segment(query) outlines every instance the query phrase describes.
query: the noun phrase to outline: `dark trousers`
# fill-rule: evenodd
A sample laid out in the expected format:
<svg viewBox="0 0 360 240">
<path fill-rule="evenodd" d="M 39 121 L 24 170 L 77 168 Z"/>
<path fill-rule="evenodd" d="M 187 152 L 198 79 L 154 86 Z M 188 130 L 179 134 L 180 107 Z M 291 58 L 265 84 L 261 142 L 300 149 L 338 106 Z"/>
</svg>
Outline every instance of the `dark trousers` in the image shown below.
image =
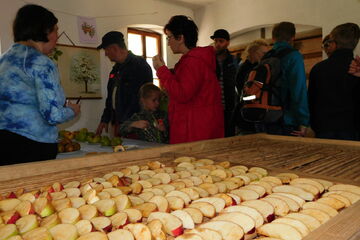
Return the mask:
<svg viewBox="0 0 360 240">
<path fill-rule="evenodd" d="M 0 130 L 0 155 L 2 156 L 0 161 L 0 165 L 5 165 L 38 161 L 53 159 L 55 159 L 57 154 L 57 143 L 43 143 L 31 140 L 23 136 L 4 130 Z"/>
<path fill-rule="evenodd" d="M 235 136 L 235 125 L 233 117 L 233 111 L 224 111 L 224 129 L 225 131 L 224 136 L 227 137 Z"/>
<path fill-rule="evenodd" d="M 278 121 L 280 122 L 270 123 L 255 123 L 255 129 L 257 133 L 264 133 L 276 135 L 290 136 L 294 136 L 291 133 L 296 130 L 294 126 L 286 125 L 283 124 L 282 121 Z"/>
</svg>

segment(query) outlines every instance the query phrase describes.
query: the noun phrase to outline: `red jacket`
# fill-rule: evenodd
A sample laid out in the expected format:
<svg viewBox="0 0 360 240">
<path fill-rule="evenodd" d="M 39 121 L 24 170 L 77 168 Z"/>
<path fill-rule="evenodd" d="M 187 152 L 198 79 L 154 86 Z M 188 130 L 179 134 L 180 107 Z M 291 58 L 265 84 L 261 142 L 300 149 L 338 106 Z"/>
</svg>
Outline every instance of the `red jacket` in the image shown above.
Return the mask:
<svg viewBox="0 0 360 240">
<path fill-rule="evenodd" d="M 192 49 L 182 57 L 176 65 L 173 73 L 165 66 L 160 67 L 157 71 L 157 75 L 160 80 L 161 86 L 165 88 L 169 96 L 169 104 L 168 111 L 170 130 L 170 143 L 180 143 L 224 137 L 224 130 L 223 107 L 221 101 L 221 89 L 216 74 L 216 62 L 214 49 L 211 47 L 197 47 Z"/>
</svg>

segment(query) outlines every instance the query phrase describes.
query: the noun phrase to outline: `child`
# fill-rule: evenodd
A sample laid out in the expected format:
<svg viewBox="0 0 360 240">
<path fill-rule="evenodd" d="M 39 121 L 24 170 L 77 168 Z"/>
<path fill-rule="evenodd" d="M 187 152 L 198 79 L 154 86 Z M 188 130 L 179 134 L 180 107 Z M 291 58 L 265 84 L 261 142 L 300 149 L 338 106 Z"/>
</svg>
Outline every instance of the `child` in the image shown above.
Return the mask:
<svg viewBox="0 0 360 240">
<path fill-rule="evenodd" d="M 146 83 L 140 88 L 139 92 L 140 98 L 140 102 L 142 106 L 142 110 L 138 113 L 136 113 L 129 119 L 122 124 L 120 130 L 120 134 L 125 137 L 130 134 L 134 134 L 141 140 L 152 142 L 164 143 L 168 143 L 168 125 L 167 116 L 166 112 L 159 109 L 160 103 L 160 99 L 162 95 L 162 91 L 156 86 L 151 83 Z"/>
</svg>

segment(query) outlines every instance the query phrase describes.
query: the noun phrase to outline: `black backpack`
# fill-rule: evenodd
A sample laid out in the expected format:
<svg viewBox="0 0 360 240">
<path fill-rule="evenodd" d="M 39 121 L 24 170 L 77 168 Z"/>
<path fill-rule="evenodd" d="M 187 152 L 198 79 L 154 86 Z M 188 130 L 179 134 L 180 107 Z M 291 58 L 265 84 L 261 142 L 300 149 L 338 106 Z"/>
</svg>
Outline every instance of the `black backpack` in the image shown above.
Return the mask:
<svg viewBox="0 0 360 240">
<path fill-rule="evenodd" d="M 266 54 L 259 63 L 248 75 L 243 88 L 241 99 L 242 103 L 241 114 L 243 119 L 249 122 L 256 122 L 271 123 L 279 121 L 283 115 L 281 96 L 281 61 L 280 63 L 281 58 L 296 50 L 292 48 L 287 48 L 277 52 L 271 50 Z"/>
</svg>

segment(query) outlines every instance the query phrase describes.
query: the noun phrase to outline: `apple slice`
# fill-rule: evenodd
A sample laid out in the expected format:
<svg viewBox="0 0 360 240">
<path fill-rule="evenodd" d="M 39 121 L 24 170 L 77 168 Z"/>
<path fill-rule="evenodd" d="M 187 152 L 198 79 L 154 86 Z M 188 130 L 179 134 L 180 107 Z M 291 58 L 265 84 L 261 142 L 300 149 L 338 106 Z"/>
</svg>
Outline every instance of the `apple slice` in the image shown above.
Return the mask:
<svg viewBox="0 0 360 240">
<path fill-rule="evenodd" d="M 323 203 L 327 205 L 328 205 L 336 210 L 339 210 L 345 207 L 345 206 L 344 202 L 341 201 L 337 199 L 330 196 L 328 197 L 324 197 L 320 198 L 315 202 Z"/>
<path fill-rule="evenodd" d="M 226 180 L 226 179 L 223 181 L 219 182 L 219 184 L 225 184 L 226 189 L 227 190 L 223 192 L 230 191 L 236 189 L 241 186 L 243 185 L 240 185 L 234 181 L 230 180 Z M 242 180 L 238 178 L 233 178 L 235 179 L 239 179 L 239 181 L 243 181 Z"/>
<path fill-rule="evenodd" d="M 118 196 L 123 194 L 123 191 L 121 189 L 117 188 L 106 188 L 101 191 L 103 192 L 108 192 L 111 196 L 112 197 L 114 198 Z"/>
<path fill-rule="evenodd" d="M 129 186 L 132 190 L 133 195 L 134 194 L 138 194 L 142 192 L 143 188 L 143 187 L 140 183 L 136 182 L 133 183 Z"/>
<path fill-rule="evenodd" d="M 315 185 L 304 183 L 300 183 L 296 184 L 292 184 L 291 186 L 294 186 L 302 189 L 306 191 L 312 193 L 310 194 L 314 195 L 314 199 L 318 199 L 320 197 L 320 193 L 319 189 Z"/>
<path fill-rule="evenodd" d="M 9 210 L 11 211 L 2 212 L 0 215 L 0 219 L 2 219 L 4 223 L 9 224 L 15 224 L 17 220 L 21 218 L 20 214 L 15 210 Z"/>
<path fill-rule="evenodd" d="M 165 197 L 176 196 L 174 197 L 179 197 L 183 199 L 186 206 L 190 203 L 191 199 L 190 198 L 187 194 L 183 192 L 178 190 L 173 190 L 175 191 L 172 191 L 168 193 L 167 193 Z"/>
<path fill-rule="evenodd" d="M 145 201 L 139 197 L 138 197 L 134 195 L 128 195 L 128 198 L 130 201 L 131 206 L 135 206 L 145 203 Z M 151 190 L 149 189 L 144 189 L 147 190 Z M 125 207 L 127 207 L 126 205 Z"/>
<path fill-rule="evenodd" d="M 28 232 L 23 235 L 22 234 L 22 239 L 25 240 L 52 240 L 52 237 L 50 233 L 47 228 L 41 227 L 37 228 L 36 228 Z"/>
<path fill-rule="evenodd" d="M 286 177 L 291 179 L 289 180 L 292 180 L 300 177 L 298 175 L 293 173 L 286 172 L 284 173 L 280 173 L 275 176 L 280 177 Z"/>
<path fill-rule="evenodd" d="M 124 212 L 118 212 L 110 217 L 111 222 L 114 229 L 120 229 L 127 224 L 130 223 L 128 219 L 128 215 Z"/>
<path fill-rule="evenodd" d="M 349 207 L 351 204 L 351 202 L 349 198 L 339 194 L 335 192 L 328 192 L 326 193 L 321 196 L 326 197 L 328 196 L 329 197 L 335 198 L 340 201 L 346 206 L 344 207 Z"/>
<path fill-rule="evenodd" d="M 120 240 L 118 239 L 125 240 L 134 240 L 134 236 L 133 235 L 130 231 L 123 229 L 120 229 L 113 231 L 107 234 L 108 240 Z"/>
<path fill-rule="evenodd" d="M 89 220 L 82 220 L 78 221 L 75 225 L 80 236 L 84 235 L 93 231 L 94 231 L 94 228 L 92 224 Z"/>
<path fill-rule="evenodd" d="M 202 213 L 199 209 L 195 208 L 187 207 L 189 208 L 184 208 L 183 211 L 187 212 L 191 217 L 193 221 L 195 224 L 199 224 L 203 222 L 203 215 Z"/>
<path fill-rule="evenodd" d="M 73 197 L 79 197 L 81 194 L 81 192 L 79 188 L 67 188 L 61 191 L 65 193 L 66 193 L 66 194 L 68 198 Z"/>
<path fill-rule="evenodd" d="M 205 198 L 201 198 L 194 201 L 191 203 L 202 202 L 207 202 L 213 205 L 215 208 L 216 213 L 220 213 L 225 207 L 225 200 L 221 198 L 217 197 L 209 197 Z"/>
<path fill-rule="evenodd" d="M 14 236 L 13 236 L 5 240 L 23 240 L 23 239 L 20 235 L 16 235 Z"/>
<path fill-rule="evenodd" d="M 162 189 L 156 188 L 147 188 L 149 189 L 144 189 L 143 192 L 152 192 L 155 194 L 153 195 L 164 196 L 166 195 L 164 191 Z"/>
<path fill-rule="evenodd" d="M 318 209 L 314 209 L 310 208 L 308 209 L 304 209 L 299 212 L 305 214 L 306 214 L 311 216 L 315 218 L 322 224 L 330 220 L 331 216 L 327 213 L 322 210 Z"/>
<path fill-rule="evenodd" d="M 15 209 L 17 205 L 21 203 L 22 202 L 18 199 L 14 198 L 9 198 L 11 199 L 6 199 L 0 200 L 0 212 L 4 212 L 9 211 Z"/>
<path fill-rule="evenodd" d="M 116 213 L 117 209 L 115 203 L 115 201 L 111 199 L 102 199 L 104 200 L 100 200 L 92 204 L 98 209 L 98 210 L 101 214 L 108 217 L 109 216 L 111 216 Z"/>
<path fill-rule="evenodd" d="M 300 232 L 301 236 L 304 237 L 310 233 L 310 231 L 308 227 L 301 221 L 296 219 L 284 217 L 282 217 L 274 220 L 273 223 L 282 223 L 287 224 L 293 227 Z"/>
<path fill-rule="evenodd" d="M 271 183 L 265 181 L 261 181 L 262 180 L 258 181 L 254 181 L 249 184 L 252 185 L 257 185 L 261 186 L 266 190 L 266 194 L 271 194 L 272 192 L 272 187 Z"/>
<path fill-rule="evenodd" d="M 142 222 L 141 221 L 143 216 L 142 215 L 141 211 L 137 209 L 129 208 L 130 209 L 125 209 L 121 212 L 125 212 L 128 216 L 128 220 L 132 223 Z"/>
<path fill-rule="evenodd" d="M 162 184 L 160 185 L 154 186 L 154 188 L 158 188 L 162 190 L 166 193 L 168 193 L 176 189 L 175 188 L 173 185 L 167 184 Z"/>
<path fill-rule="evenodd" d="M 255 208 L 241 205 L 236 205 L 238 206 L 231 206 L 224 209 L 223 212 L 224 213 L 239 212 L 247 215 L 251 217 L 255 222 L 255 228 L 257 228 L 262 225 L 263 225 L 264 221 L 264 219 L 260 212 L 257 210 Z"/>
<path fill-rule="evenodd" d="M 0 232 L 1 240 L 9 239 L 10 237 L 18 235 L 18 231 L 16 225 L 14 224 L 8 224 L 0 226 Z"/>
<path fill-rule="evenodd" d="M 25 193 L 21 195 L 18 199 L 22 201 L 30 201 L 32 204 L 35 200 L 36 199 L 34 194 L 30 192 L 26 193 Z"/>
<path fill-rule="evenodd" d="M 170 210 L 179 210 L 184 208 L 185 204 L 183 199 L 179 197 L 173 196 L 168 196 L 170 197 L 166 197 L 167 201 L 168 201 Z"/>
<path fill-rule="evenodd" d="M 199 177 L 202 173 L 198 170 L 192 170 L 191 173 L 193 175 L 188 178 L 189 179 L 193 182 L 194 186 L 197 186 L 203 183 L 202 179 Z"/>
<path fill-rule="evenodd" d="M 289 211 L 296 212 L 298 212 L 300 208 L 300 206 L 297 202 L 290 198 L 286 196 L 273 194 L 271 194 L 266 197 L 267 198 L 273 198 L 283 200 L 287 204 Z"/>
<path fill-rule="evenodd" d="M 193 233 L 186 233 L 184 234 L 179 236 L 174 239 L 177 240 L 206 240 L 202 238 L 201 235 Z"/>
<path fill-rule="evenodd" d="M 152 237 L 157 240 L 165 240 L 167 239 L 166 234 L 163 229 L 163 225 L 161 221 L 157 219 L 155 219 L 147 223 L 147 225 L 150 230 Z"/>
<path fill-rule="evenodd" d="M 63 199 L 67 197 L 67 194 L 64 192 L 54 192 L 50 193 L 50 196 L 51 200 Z"/>
<path fill-rule="evenodd" d="M 66 209 L 62 209 L 58 214 L 60 221 L 63 223 L 75 224 L 76 222 L 80 220 L 80 211 L 78 209 L 74 208 L 64 208 Z"/>
<path fill-rule="evenodd" d="M 187 170 L 191 170 L 195 169 L 195 167 L 192 163 L 188 162 L 182 162 L 178 164 L 177 167 L 183 167 L 187 169 Z"/>
<path fill-rule="evenodd" d="M 36 215 L 32 215 L 34 214 L 30 215 L 29 215 L 22 217 L 16 221 L 16 225 L 18 229 L 20 234 L 23 234 L 33 229 L 38 227 L 38 223 Z"/>
<path fill-rule="evenodd" d="M 163 212 L 169 212 L 170 208 L 169 207 L 169 203 L 167 199 L 165 197 L 161 196 L 155 196 L 149 200 L 149 203 L 153 203 L 156 204 L 158 211 Z"/>
<path fill-rule="evenodd" d="M 260 198 L 259 194 L 255 191 L 250 189 L 245 189 L 242 187 L 243 188 L 232 190 L 230 193 L 234 194 L 240 197 L 241 201 L 255 200 Z"/>
<path fill-rule="evenodd" d="M 130 231 L 133 235 L 136 240 L 152 240 L 152 237 L 150 229 L 144 224 L 140 223 L 137 223 L 133 224 L 129 224 L 124 227 L 124 229 Z"/>
<path fill-rule="evenodd" d="M 72 224 L 59 224 L 50 229 L 49 230 L 54 240 L 76 240 L 78 236 L 77 228 Z M 81 238 L 80 236 L 79 240 Z"/>
<path fill-rule="evenodd" d="M 199 209 L 203 215 L 204 216 L 209 218 L 213 218 L 215 216 L 216 212 L 214 205 L 210 204 L 212 203 L 204 202 L 194 202 L 196 203 L 192 203 L 187 207 Z"/>
<path fill-rule="evenodd" d="M 170 175 L 167 173 L 158 173 L 154 175 L 153 178 L 159 178 L 161 180 L 162 184 L 166 184 L 170 183 L 171 179 Z"/>
<path fill-rule="evenodd" d="M 39 197 L 40 198 L 36 199 L 33 205 L 34 205 L 35 212 L 42 217 L 45 217 L 50 215 L 54 213 L 54 209 L 47 198 Z"/>
<path fill-rule="evenodd" d="M 336 184 L 334 185 L 330 187 L 329 186 L 329 191 L 346 191 L 354 193 L 360 195 L 360 187 L 358 186 L 347 184 Z"/>
<path fill-rule="evenodd" d="M 96 207 L 92 205 L 84 205 L 79 208 L 78 209 L 82 220 L 83 219 L 89 220 L 91 219 L 97 216 L 98 216 L 98 211 Z"/>
<path fill-rule="evenodd" d="M 236 203 L 234 199 L 230 196 L 227 194 L 223 193 L 219 193 L 213 196 L 215 197 L 222 198 L 225 202 L 225 207 L 232 206 L 232 205 L 236 205 Z"/>
<path fill-rule="evenodd" d="M 92 204 L 97 201 L 101 199 L 97 196 L 97 191 L 95 189 L 91 189 L 87 191 L 83 196 L 84 200 L 88 203 L 86 204 Z"/>
<path fill-rule="evenodd" d="M 263 186 L 259 185 L 250 184 L 245 186 L 244 186 L 239 189 L 247 189 L 252 190 L 258 193 L 260 197 L 260 198 L 265 196 L 266 194 L 266 190 Z"/>
<path fill-rule="evenodd" d="M 209 194 L 205 189 L 198 187 L 194 187 L 196 186 L 190 188 L 193 189 L 198 192 L 200 197 L 208 197 L 209 195 Z"/>
<path fill-rule="evenodd" d="M 144 184 L 148 183 L 152 185 L 153 186 L 161 185 L 162 184 L 162 180 L 160 178 L 156 178 L 153 177 L 149 178 L 145 180 L 144 179 L 142 185 L 144 182 Z M 147 187 L 145 188 L 144 186 L 144 189 L 150 188 L 152 187 Z M 169 175 L 171 178 L 170 174 Z"/>
<path fill-rule="evenodd" d="M 250 184 L 251 180 L 249 176 L 245 175 L 245 173 L 243 174 L 236 175 L 233 177 L 241 179 L 244 183 L 244 185 L 246 185 Z"/>
<path fill-rule="evenodd" d="M 84 235 L 78 238 L 77 240 L 108 240 L 108 238 L 106 234 L 102 232 L 91 232 L 89 233 Z"/>
<path fill-rule="evenodd" d="M 155 175 L 156 174 L 153 170 L 145 169 L 146 170 L 142 170 L 138 172 L 139 175 L 143 174 L 147 175 L 151 177 Z"/>
<path fill-rule="evenodd" d="M 195 226 L 195 224 L 191 216 L 188 212 L 181 210 L 177 210 L 172 212 L 171 213 L 171 214 L 179 218 L 182 222 L 183 228 L 189 229 L 193 229 Z"/>
<path fill-rule="evenodd" d="M 217 220 L 219 221 L 210 221 L 202 224 L 197 228 L 203 228 L 210 229 L 216 231 L 220 233 L 223 239 L 230 240 L 235 240 L 242 239 L 244 235 L 243 229 L 238 225 L 232 222 L 228 221 L 223 221 Z"/>
<path fill-rule="evenodd" d="M 151 198 L 155 196 L 156 195 L 152 192 L 144 192 L 138 195 L 138 196 L 146 202 L 150 200 Z"/>
<path fill-rule="evenodd" d="M 320 227 L 321 224 L 319 220 L 318 220 L 312 216 L 304 213 L 291 213 L 286 216 L 286 217 L 295 219 L 299 220 L 305 224 L 309 229 L 310 231 L 314 231 L 316 228 Z"/>
<path fill-rule="evenodd" d="M 299 231 L 292 226 L 287 224 L 281 223 L 269 223 L 262 226 L 260 226 L 257 230 L 258 234 L 270 237 L 281 238 L 279 239 L 297 240 L 301 240 L 302 236 Z"/>
<path fill-rule="evenodd" d="M 228 189 L 226 183 L 225 185 L 224 181 L 220 181 L 222 182 L 217 182 L 213 183 L 218 187 L 218 193 L 223 193 L 227 192 Z"/>
<path fill-rule="evenodd" d="M 200 184 L 199 187 L 202 188 L 207 191 L 210 195 L 214 195 L 218 193 L 219 191 L 218 187 L 215 184 L 211 183 L 202 183 L 204 184 Z"/>
<path fill-rule="evenodd" d="M 296 178 L 292 180 L 291 179 L 290 185 L 303 184 L 309 184 L 314 186 L 318 188 L 320 194 L 324 192 L 325 189 L 323 185 L 317 181 L 314 180 L 309 178 Z"/>
<path fill-rule="evenodd" d="M 303 209 L 307 209 L 311 208 L 318 209 L 322 210 L 327 213 L 332 217 L 336 216 L 338 214 L 337 210 L 326 204 L 318 202 L 306 202 L 302 207 Z"/>
<path fill-rule="evenodd" d="M 321 184 L 322 184 L 325 189 L 326 190 L 327 190 L 332 186 L 335 184 L 333 183 L 330 181 L 329 181 L 322 179 L 315 178 L 311 178 L 311 179 L 320 183 Z"/>
<path fill-rule="evenodd" d="M 148 203 L 145 203 L 135 206 L 134 209 L 137 209 L 141 211 L 142 216 L 147 218 L 152 212 L 158 211 L 158 207 L 155 203 L 151 202 L 146 202 Z"/>
<path fill-rule="evenodd" d="M 71 188 L 79 188 L 81 184 L 79 181 L 70 181 L 72 182 L 68 182 L 68 183 L 64 185 L 64 189 Z"/>
<path fill-rule="evenodd" d="M 86 204 L 85 200 L 81 197 L 72 197 L 70 198 L 69 198 L 71 203 L 71 207 L 76 208 L 78 208 Z"/>
<path fill-rule="evenodd" d="M 251 167 L 248 171 L 248 172 L 253 173 L 258 173 L 262 175 L 262 177 L 264 177 L 268 175 L 268 171 L 266 169 L 259 167 Z"/>
<path fill-rule="evenodd" d="M 274 207 L 269 203 L 265 201 L 259 200 L 250 200 L 248 201 L 242 202 L 241 205 L 256 208 L 254 209 L 258 210 L 263 217 L 265 222 L 271 222 L 275 217 L 274 211 Z"/>
<path fill-rule="evenodd" d="M 289 198 L 293 200 L 298 204 L 299 204 L 300 208 L 305 202 L 305 200 L 296 195 L 290 193 L 276 192 L 278 193 L 273 193 L 270 195 L 275 196 L 283 196 Z"/>
<path fill-rule="evenodd" d="M 117 211 L 121 211 L 125 209 L 130 208 L 132 205 L 130 200 L 128 196 L 123 194 L 117 196 L 112 200 L 114 200 L 117 208 Z"/>
<path fill-rule="evenodd" d="M 271 182 L 278 186 L 283 184 L 282 183 L 282 182 L 280 178 L 275 176 L 268 176 L 264 177 L 260 180 L 265 181 Z"/>
<path fill-rule="evenodd" d="M 15 209 L 20 215 L 21 216 L 25 216 L 30 214 L 34 214 L 35 212 L 34 208 L 31 202 L 26 200 L 24 201 L 23 201 L 17 205 Z"/>
<path fill-rule="evenodd" d="M 112 229 L 112 224 L 110 218 L 102 216 L 100 217 L 95 217 L 91 219 L 90 220 L 90 221 L 96 230 L 107 233 L 111 231 Z"/>
<path fill-rule="evenodd" d="M 52 200 L 51 202 L 51 205 L 54 207 L 57 212 L 61 211 L 63 209 L 68 208 L 72 206 L 71 203 L 71 202 L 69 198 L 65 198 L 63 199 Z"/>
<path fill-rule="evenodd" d="M 185 188 L 186 186 L 186 184 L 184 182 L 180 181 L 175 182 L 175 180 L 172 180 L 174 181 L 169 184 L 175 187 L 175 190 L 179 190 Z M 177 173 L 176 176 L 178 176 Z"/>
<path fill-rule="evenodd" d="M 158 212 L 152 212 L 148 218 L 148 221 L 152 221 L 152 220 L 156 219 L 160 220 L 164 227 L 165 232 L 170 235 L 175 237 L 182 234 L 183 233 L 183 229 L 182 222 L 179 218 L 173 215 L 168 213 Z"/>
<path fill-rule="evenodd" d="M 179 190 L 187 194 L 191 199 L 191 200 L 195 200 L 200 198 L 199 191 L 198 193 L 195 189 L 187 187 Z"/>
<path fill-rule="evenodd" d="M 307 191 L 306 191 L 299 187 L 291 185 L 280 185 L 282 186 L 277 186 L 273 187 L 272 191 L 275 193 L 279 192 L 286 193 L 290 193 L 295 195 L 307 201 L 313 201 L 315 197 L 313 194 Z"/>
<path fill-rule="evenodd" d="M 332 191 L 330 191 L 324 194 L 325 196 L 325 194 L 334 193 L 340 194 L 340 195 L 345 197 L 349 199 L 351 203 L 352 204 L 353 204 L 360 200 L 360 195 L 358 194 L 353 193 L 348 191 L 334 190 Z"/>
<path fill-rule="evenodd" d="M 60 224 L 60 220 L 57 213 L 55 213 L 42 219 L 40 223 L 40 226 L 49 229 L 53 227 L 58 224 Z"/>
<path fill-rule="evenodd" d="M 276 216 L 284 216 L 289 213 L 289 207 L 287 203 L 283 200 L 279 198 L 273 197 L 264 197 L 266 198 L 262 198 L 261 201 L 265 201 L 271 204 L 274 208 L 274 212 Z"/>
<path fill-rule="evenodd" d="M 245 234 L 249 234 L 250 235 L 255 233 L 255 220 L 251 217 L 249 215 L 239 212 L 230 212 L 226 213 L 223 213 L 219 215 L 212 219 L 212 221 L 220 220 L 229 221 L 234 223 L 240 226 L 243 230 Z"/>
<path fill-rule="evenodd" d="M 107 181 L 100 183 L 103 185 L 104 189 L 111 188 L 113 187 L 112 183 L 111 183 Z"/>
<path fill-rule="evenodd" d="M 210 229 L 202 228 L 197 228 L 195 229 L 187 230 L 186 233 L 194 233 L 200 235 L 203 239 L 208 240 L 222 240 L 222 238 L 221 234 L 217 231 L 215 231 Z"/>
</svg>

